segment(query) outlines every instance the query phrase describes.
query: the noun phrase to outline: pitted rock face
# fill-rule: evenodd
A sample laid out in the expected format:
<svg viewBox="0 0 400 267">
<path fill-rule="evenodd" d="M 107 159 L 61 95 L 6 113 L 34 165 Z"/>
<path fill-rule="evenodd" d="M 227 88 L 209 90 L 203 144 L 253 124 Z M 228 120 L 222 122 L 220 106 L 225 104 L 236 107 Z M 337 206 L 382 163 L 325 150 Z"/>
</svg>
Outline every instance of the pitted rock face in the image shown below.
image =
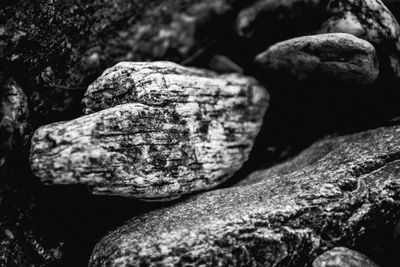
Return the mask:
<svg viewBox="0 0 400 267">
<path fill-rule="evenodd" d="M 289 74 L 299 80 L 310 78 L 324 79 L 328 78 L 331 80 L 356 83 L 357 84 L 368 84 L 372 83 L 377 79 L 379 72 L 379 68 L 375 48 L 368 42 L 349 34 L 338 33 L 332 34 L 323 34 L 300 37 L 281 42 L 272 46 L 266 51 L 257 56 L 256 60 L 263 68 Z"/>
<path fill-rule="evenodd" d="M 399 205 L 400 181 L 398 175 L 400 160 L 400 126 L 373 130 L 352 135 L 332 138 L 317 142 L 291 161 L 266 170 L 262 170 L 249 177 L 250 181 L 244 185 L 207 192 L 188 199 L 180 203 L 133 218 L 123 226 L 103 238 L 96 246 L 91 257 L 90 266 L 142 266 L 182 266 L 186 265 L 205 266 L 308 266 L 315 257 L 328 248 L 339 244 L 354 248 L 362 242 L 369 244 L 364 252 L 374 258 L 379 257 L 379 248 L 392 237 L 392 231 L 400 218 Z"/>
<path fill-rule="evenodd" d="M 86 106 L 85 113 L 93 113 L 68 122 L 56 123 L 39 128 L 32 138 L 31 159 L 32 170 L 43 181 L 50 184 L 74 184 L 79 183 L 91 185 L 94 193 L 128 196 L 149 200 L 166 200 L 176 198 L 183 194 L 214 187 L 233 175 L 247 159 L 256 137 L 261 127 L 264 114 L 268 105 L 268 96 L 266 90 L 253 79 L 238 75 L 221 75 L 196 69 L 182 67 L 172 63 L 163 62 L 153 63 L 134 63 L 124 62 L 108 70 L 89 88 L 85 100 Z"/>
<path fill-rule="evenodd" d="M 379 267 L 373 261 L 366 256 L 359 252 L 343 247 L 336 247 L 332 249 L 317 257 L 314 261 L 312 266 L 315 267 Z"/>
</svg>

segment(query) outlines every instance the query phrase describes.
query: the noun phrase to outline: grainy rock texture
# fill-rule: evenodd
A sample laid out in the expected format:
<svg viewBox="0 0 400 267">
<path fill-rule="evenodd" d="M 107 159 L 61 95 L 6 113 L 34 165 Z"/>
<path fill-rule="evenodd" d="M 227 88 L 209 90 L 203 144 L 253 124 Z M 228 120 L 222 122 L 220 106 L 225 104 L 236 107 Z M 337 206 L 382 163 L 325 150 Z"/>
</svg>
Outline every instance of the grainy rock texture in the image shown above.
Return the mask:
<svg viewBox="0 0 400 267">
<path fill-rule="evenodd" d="M 317 257 L 314 261 L 312 266 L 315 267 L 379 267 L 375 263 L 363 254 L 353 250 L 343 247 L 336 247 L 332 249 Z"/>
<path fill-rule="evenodd" d="M 48 125 L 38 129 L 32 138 L 31 161 L 32 170 L 42 181 L 52 184 L 70 184 L 79 183 L 92 185 L 94 194 L 111 194 L 158 200 L 176 198 L 183 194 L 214 187 L 233 175 L 247 159 L 262 124 L 263 116 L 268 105 L 268 94 L 254 79 L 234 74 L 218 76 L 214 73 L 192 68 L 186 68 L 170 62 L 143 63 L 123 62 L 108 70 L 89 88 L 84 101 L 86 105 L 85 113 L 100 111 L 71 121 Z"/>
<path fill-rule="evenodd" d="M 298 80 L 303 80 L 307 78 L 329 79 L 360 84 L 371 84 L 377 79 L 379 72 L 379 68 L 375 48 L 368 42 L 349 34 L 335 33 L 300 37 L 281 42 L 272 46 L 266 51 L 257 56 L 256 62 L 264 68 L 290 74 Z"/>
<path fill-rule="evenodd" d="M 29 115 L 27 98 L 20 87 L 13 78 L 10 78 L 1 85 L 0 96 L 0 168 L 5 164 L 7 158 L 14 152 L 18 150 L 18 154 L 21 153 L 21 149 L 26 142 L 29 131 L 29 124 L 28 119 Z"/>
<path fill-rule="evenodd" d="M 381 128 L 348 136 L 327 139 L 316 143 L 293 160 L 277 167 L 255 173 L 245 185 L 208 192 L 191 198 L 181 203 L 134 218 L 120 228 L 109 234 L 98 243 L 91 257 L 90 266 L 147 265 L 151 266 L 164 265 L 245 266 L 301 266 L 309 264 L 321 252 L 339 244 L 357 249 L 374 258 L 379 258 L 380 248 L 392 235 L 392 230 L 387 236 L 387 229 L 393 229 L 400 217 L 400 181 L 398 177 L 400 158 L 400 126 L 388 128 Z"/>
</svg>

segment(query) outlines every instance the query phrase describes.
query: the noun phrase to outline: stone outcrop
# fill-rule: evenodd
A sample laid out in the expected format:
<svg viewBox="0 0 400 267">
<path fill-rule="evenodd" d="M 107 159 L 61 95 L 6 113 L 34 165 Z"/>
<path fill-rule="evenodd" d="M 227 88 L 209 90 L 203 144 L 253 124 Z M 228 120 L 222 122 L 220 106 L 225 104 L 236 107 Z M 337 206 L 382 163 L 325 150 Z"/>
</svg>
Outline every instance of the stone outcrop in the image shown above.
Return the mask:
<svg viewBox="0 0 400 267">
<path fill-rule="evenodd" d="M 381 128 L 348 136 L 329 138 L 314 144 L 291 161 L 266 170 L 258 171 L 248 178 L 247 182 L 235 187 L 208 192 L 194 197 L 165 209 L 157 210 L 132 219 L 120 228 L 109 234 L 98 243 L 91 257 L 90 266 L 145 265 L 186 265 L 225 266 L 229 265 L 270 266 L 274 265 L 295 266 L 310 264 L 315 257 L 336 244 L 341 244 L 352 248 L 368 244 L 362 252 L 374 258 L 379 257 L 376 250 L 391 238 L 392 231 L 388 237 L 386 229 L 394 228 L 400 217 L 400 183 L 398 176 L 400 157 L 399 126 L 388 128 Z"/>
</svg>

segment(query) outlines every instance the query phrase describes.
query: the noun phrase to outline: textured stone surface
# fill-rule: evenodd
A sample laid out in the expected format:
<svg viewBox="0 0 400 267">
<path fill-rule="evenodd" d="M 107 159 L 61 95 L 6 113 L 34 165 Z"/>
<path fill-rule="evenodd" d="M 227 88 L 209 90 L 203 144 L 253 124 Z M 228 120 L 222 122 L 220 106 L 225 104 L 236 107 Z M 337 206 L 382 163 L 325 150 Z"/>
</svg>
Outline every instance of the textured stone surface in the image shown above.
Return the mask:
<svg viewBox="0 0 400 267">
<path fill-rule="evenodd" d="M 256 62 L 264 68 L 290 74 L 298 80 L 303 80 L 307 78 L 316 78 L 323 79 L 328 78 L 332 80 L 365 84 L 373 83 L 378 78 L 379 70 L 378 61 L 374 47 L 368 42 L 349 34 L 337 33 L 332 34 L 324 34 L 300 37 L 281 42 L 272 46 L 266 51 L 257 56 Z"/>
<path fill-rule="evenodd" d="M 27 98 L 20 87 L 13 78 L 9 78 L 1 85 L 0 98 L 0 168 L 5 163 L 7 158 L 14 152 L 18 150 L 19 154 L 22 147 L 26 142 L 29 129 L 28 119 L 29 115 Z"/>
<path fill-rule="evenodd" d="M 151 266 L 164 265 L 183 265 L 187 264 L 211 266 L 301 266 L 309 264 L 319 254 L 337 244 L 353 248 L 364 247 L 361 251 L 372 257 L 379 257 L 379 248 L 393 235 L 391 230 L 388 237 L 386 229 L 393 229 L 400 217 L 400 181 L 398 176 L 400 159 L 400 126 L 388 128 L 381 128 L 348 136 L 330 138 L 316 143 L 291 161 L 277 167 L 255 173 L 245 185 L 208 192 L 191 198 L 167 208 L 151 212 L 132 219 L 123 226 L 106 236 L 97 244 L 91 257 L 90 266 L 147 265 Z"/>
<path fill-rule="evenodd" d="M 183 194 L 214 187 L 233 175 L 247 159 L 256 137 L 261 127 L 263 116 L 268 105 L 268 94 L 254 79 L 234 74 L 218 76 L 214 73 L 192 68 L 186 68 L 170 62 L 143 63 L 123 62 L 108 70 L 94 83 L 89 87 L 85 99 L 85 113 L 98 112 L 67 122 L 56 123 L 39 128 L 32 138 L 31 161 L 32 170 L 42 181 L 52 184 L 87 184 L 93 187 L 93 192 L 99 194 L 111 194 L 158 200 L 176 198 Z"/>
<path fill-rule="evenodd" d="M 379 267 L 375 263 L 363 254 L 353 250 L 343 247 L 336 247 L 332 249 L 317 257 L 314 261 L 312 266 L 315 267 Z"/>
</svg>

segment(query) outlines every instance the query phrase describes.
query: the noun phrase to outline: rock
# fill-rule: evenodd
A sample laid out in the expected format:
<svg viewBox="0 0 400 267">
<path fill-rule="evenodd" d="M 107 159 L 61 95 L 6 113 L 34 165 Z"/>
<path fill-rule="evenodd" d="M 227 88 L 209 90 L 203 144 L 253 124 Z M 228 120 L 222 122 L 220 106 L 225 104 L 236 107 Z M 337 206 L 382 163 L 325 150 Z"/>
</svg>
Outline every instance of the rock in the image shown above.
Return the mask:
<svg viewBox="0 0 400 267">
<path fill-rule="evenodd" d="M 387 70 L 390 74 L 400 79 L 400 27 L 396 19 L 383 3 L 379 0 L 334 0 L 329 2 L 328 9 L 329 18 L 324 24 L 320 32 L 337 32 L 350 33 L 371 43 L 376 47 L 378 54 L 380 64 L 384 74 Z"/>
<path fill-rule="evenodd" d="M 91 257 L 89 266 L 111 266 L 126 265 L 139 266 L 144 263 L 149 266 L 167 265 L 220 266 L 306 266 L 320 253 L 337 244 L 358 249 L 375 258 L 379 258 L 379 248 L 394 234 L 386 229 L 393 229 L 400 217 L 400 181 L 398 177 L 400 158 L 400 126 L 381 128 L 347 136 L 328 138 L 313 145 L 291 161 L 270 169 L 258 171 L 250 177 L 247 184 L 208 192 L 192 197 L 180 203 L 133 218 L 123 226 L 104 237 L 96 246 Z"/>
<path fill-rule="evenodd" d="M 289 73 L 298 80 L 303 80 L 309 78 L 325 79 L 362 84 L 371 84 L 377 79 L 379 72 L 378 61 L 374 47 L 368 42 L 349 34 L 337 33 L 299 37 L 275 44 L 266 51 L 257 56 L 256 62 L 266 69 L 273 70 L 284 73 Z"/>
<path fill-rule="evenodd" d="M 4 165 L 8 157 L 10 157 L 14 153 L 20 154 L 23 147 L 26 143 L 29 132 L 29 115 L 27 98 L 21 88 L 13 78 L 9 78 L 1 85 L 0 96 L 0 168 Z"/>
<path fill-rule="evenodd" d="M 89 87 L 85 97 L 85 113 L 91 114 L 71 121 L 52 124 L 39 128 L 32 137 L 31 158 L 31 167 L 36 176 L 46 183 L 53 184 L 86 184 L 92 186 L 94 194 L 108 194 L 134 197 L 146 200 L 169 200 L 191 192 L 213 188 L 233 175 L 247 159 L 262 124 L 263 116 L 268 105 L 268 94 L 254 79 L 235 74 L 221 75 L 193 68 L 186 68 L 170 62 L 141 63 L 123 62 L 109 69 Z"/>
<path fill-rule="evenodd" d="M 400 77 L 399 65 L 400 55 L 400 26 L 395 18 L 383 3 L 379 0 L 335 0 L 331 1 L 325 0 L 293 0 L 283 1 L 259 0 L 252 5 L 242 10 L 237 17 L 236 26 L 237 33 L 244 38 L 248 38 L 256 40 L 265 46 L 274 41 L 279 41 L 298 36 L 314 33 L 330 33 L 339 32 L 352 34 L 371 43 L 376 47 L 380 63 L 385 72 L 388 71 L 388 78 Z M 279 36 L 277 40 L 272 36 Z"/>
<path fill-rule="evenodd" d="M 217 39 L 224 39 L 228 28 L 233 24 L 233 15 L 238 8 L 238 0 L 210 0 L 204 1 L 190 0 L 147 2 L 139 0 L 104 0 L 89 2 L 80 0 L 64 1 L 45 0 L 35 1 L 27 1 L 19 0 L 2 4 L 0 11 L 0 62 L 9 68 L 9 72 L 22 80 L 26 87 L 26 92 L 32 92 L 31 101 L 36 125 L 56 121 L 60 118 L 69 119 L 76 116 L 82 94 L 88 85 L 92 82 L 107 68 L 123 60 L 169 60 L 190 63 L 211 47 Z"/>
<path fill-rule="evenodd" d="M 361 253 L 344 247 L 336 247 L 321 255 L 316 258 L 313 263 L 313 267 L 379 267 L 374 262 L 367 257 Z"/>
</svg>

